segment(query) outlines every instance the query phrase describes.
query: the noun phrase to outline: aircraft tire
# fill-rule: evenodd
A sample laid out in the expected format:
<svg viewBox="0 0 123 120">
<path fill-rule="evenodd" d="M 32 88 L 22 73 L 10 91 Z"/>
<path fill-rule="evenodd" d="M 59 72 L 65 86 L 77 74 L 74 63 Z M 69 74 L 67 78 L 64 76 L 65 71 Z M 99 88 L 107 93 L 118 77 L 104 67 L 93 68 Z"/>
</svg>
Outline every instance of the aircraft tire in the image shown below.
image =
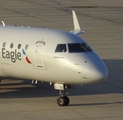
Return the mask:
<svg viewBox="0 0 123 120">
<path fill-rule="evenodd" d="M 67 106 L 69 103 L 69 98 L 66 96 L 62 97 L 59 97 L 57 100 L 58 105 L 61 106 Z"/>
<path fill-rule="evenodd" d="M 64 96 L 65 102 L 65 106 L 67 106 L 68 105 L 70 101 L 68 97 L 66 96 Z"/>
</svg>

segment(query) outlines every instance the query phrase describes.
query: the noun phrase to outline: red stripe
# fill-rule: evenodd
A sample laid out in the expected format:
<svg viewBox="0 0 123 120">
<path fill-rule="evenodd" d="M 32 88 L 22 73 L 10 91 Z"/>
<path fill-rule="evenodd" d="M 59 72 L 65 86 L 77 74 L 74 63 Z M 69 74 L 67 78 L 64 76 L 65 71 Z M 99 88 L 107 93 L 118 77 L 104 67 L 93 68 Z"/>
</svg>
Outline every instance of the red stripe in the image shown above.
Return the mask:
<svg viewBox="0 0 123 120">
<path fill-rule="evenodd" d="M 27 58 L 29 57 L 26 57 L 26 61 L 30 64 L 31 64 L 31 61 Z"/>
</svg>

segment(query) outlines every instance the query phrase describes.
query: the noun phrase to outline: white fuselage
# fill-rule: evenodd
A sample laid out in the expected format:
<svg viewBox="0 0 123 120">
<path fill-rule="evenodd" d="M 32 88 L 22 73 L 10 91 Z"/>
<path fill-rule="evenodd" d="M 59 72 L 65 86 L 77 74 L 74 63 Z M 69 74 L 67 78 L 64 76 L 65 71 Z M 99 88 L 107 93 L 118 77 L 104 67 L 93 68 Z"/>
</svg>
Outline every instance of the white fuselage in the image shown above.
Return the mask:
<svg viewBox="0 0 123 120">
<path fill-rule="evenodd" d="M 99 57 L 93 50 L 84 52 L 70 52 L 68 45 L 68 44 L 81 43 L 86 43 L 83 39 L 78 36 L 68 32 L 57 30 L 50 29 L 36 28 L 17 27 L 13 26 L 0 26 L 0 76 L 3 77 L 12 77 L 32 80 L 34 80 L 57 83 L 70 84 L 87 84 L 99 82 L 104 80 L 107 78 L 108 72 L 106 67 L 104 63 Z M 66 47 L 65 51 L 56 51 L 56 47 L 60 44 L 62 46 L 66 45 Z"/>
</svg>

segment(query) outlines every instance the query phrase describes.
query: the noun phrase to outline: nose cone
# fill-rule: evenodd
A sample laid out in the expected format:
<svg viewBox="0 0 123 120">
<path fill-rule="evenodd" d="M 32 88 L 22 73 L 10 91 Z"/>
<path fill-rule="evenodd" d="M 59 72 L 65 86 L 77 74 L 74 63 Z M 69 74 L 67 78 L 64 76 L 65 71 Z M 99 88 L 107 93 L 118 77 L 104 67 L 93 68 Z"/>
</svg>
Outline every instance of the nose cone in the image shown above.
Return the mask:
<svg viewBox="0 0 123 120">
<path fill-rule="evenodd" d="M 108 76 L 108 71 L 106 66 L 105 65 L 104 63 L 103 65 L 99 66 L 97 67 L 99 68 L 93 68 L 95 67 L 91 68 L 91 80 L 94 82 L 100 82 L 106 80 Z"/>
</svg>

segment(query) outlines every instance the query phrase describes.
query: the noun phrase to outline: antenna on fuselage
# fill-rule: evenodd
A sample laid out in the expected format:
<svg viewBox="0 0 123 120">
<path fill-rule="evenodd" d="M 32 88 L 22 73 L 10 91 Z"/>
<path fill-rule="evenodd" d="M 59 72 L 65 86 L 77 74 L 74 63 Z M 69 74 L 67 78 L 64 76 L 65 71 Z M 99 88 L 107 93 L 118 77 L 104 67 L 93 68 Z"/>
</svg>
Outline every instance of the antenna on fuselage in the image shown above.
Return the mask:
<svg viewBox="0 0 123 120">
<path fill-rule="evenodd" d="M 4 28 L 5 26 L 5 25 L 4 21 L 1 21 L 3 25 Z"/>
</svg>

